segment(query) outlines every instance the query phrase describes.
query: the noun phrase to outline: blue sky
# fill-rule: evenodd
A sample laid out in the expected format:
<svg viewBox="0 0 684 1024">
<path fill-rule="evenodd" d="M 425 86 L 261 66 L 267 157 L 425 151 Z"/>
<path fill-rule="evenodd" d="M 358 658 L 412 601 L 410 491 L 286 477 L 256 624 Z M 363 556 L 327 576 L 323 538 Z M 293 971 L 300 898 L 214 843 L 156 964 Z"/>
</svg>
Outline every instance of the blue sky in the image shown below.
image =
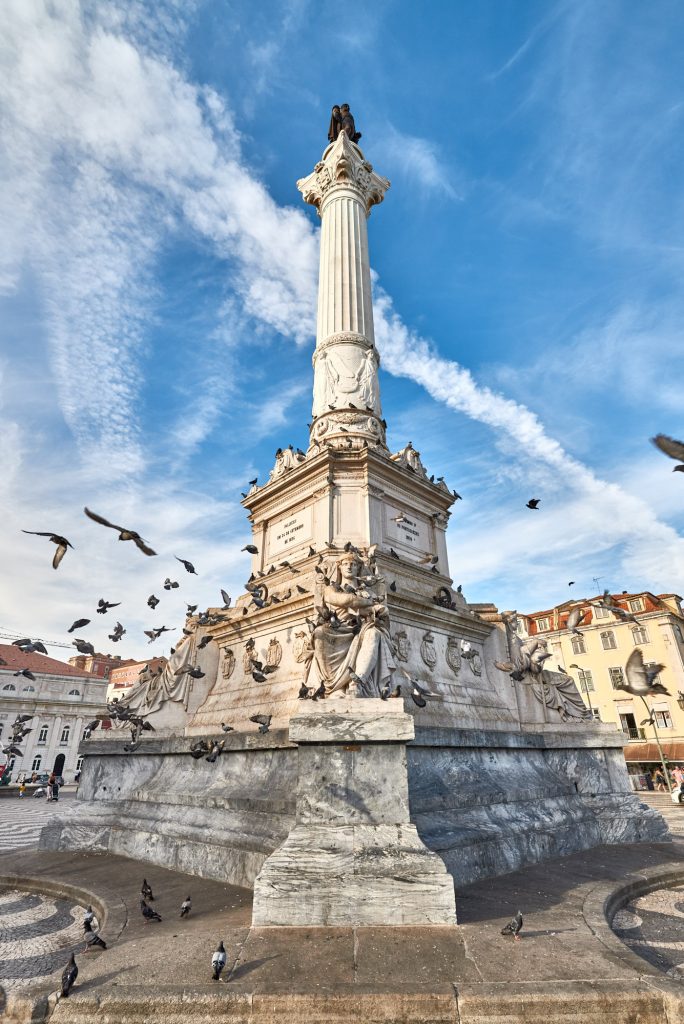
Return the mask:
<svg viewBox="0 0 684 1024">
<path fill-rule="evenodd" d="M 3 587 L 0 596 L 0 629 L 60 639 L 73 618 L 92 612 L 99 596 L 122 601 L 120 618 L 129 631 L 117 650 L 132 657 L 162 651 L 141 645 L 143 627 L 181 624 L 184 601 L 214 603 L 221 585 L 236 595 L 248 573 L 246 518 L 236 499 L 251 475 L 266 479 L 278 445 L 305 445 L 309 415 L 318 240 L 315 211 L 303 206 L 294 184 L 321 157 L 332 102 L 350 102 L 366 156 L 393 186 L 369 223 L 384 406 L 393 450 L 412 440 L 428 467 L 462 493 L 449 529 L 451 572 L 469 599 L 529 612 L 566 599 L 571 578 L 577 595 L 594 593 L 593 576 L 612 589 L 684 589 L 684 481 L 647 441 L 656 431 L 683 437 L 684 246 L 682 11 L 680 4 L 486 2 L 349 4 L 212 2 L 120 0 L 107 4 L 10 0 L 1 8 L 0 97 L 4 129 L 0 141 L 0 448 Z M 163 557 L 146 560 L 81 517 L 84 504 L 141 531 Z M 173 554 L 192 559 L 199 569 L 149 617 L 144 601 L 173 570 Z M 54 573 L 49 543 L 20 534 L 21 527 L 65 533 L 77 548 Z M 88 627 L 88 637 L 105 650 L 108 619 Z M 531 495 L 543 498 L 539 514 L 523 508 Z"/>
</svg>

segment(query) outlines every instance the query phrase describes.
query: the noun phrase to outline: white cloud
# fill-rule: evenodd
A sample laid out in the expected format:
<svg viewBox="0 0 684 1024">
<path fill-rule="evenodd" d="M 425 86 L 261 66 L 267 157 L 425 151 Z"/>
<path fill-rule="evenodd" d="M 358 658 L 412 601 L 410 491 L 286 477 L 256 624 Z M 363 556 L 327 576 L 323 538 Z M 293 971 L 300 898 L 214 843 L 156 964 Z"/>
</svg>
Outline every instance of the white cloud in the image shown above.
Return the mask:
<svg viewBox="0 0 684 1024">
<path fill-rule="evenodd" d="M 376 163 L 381 164 L 390 178 L 398 174 L 404 175 L 408 180 L 416 183 L 429 192 L 440 194 L 451 199 L 462 199 L 464 189 L 461 171 L 447 165 L 441 155 L 437 144 L 432 140 L 402 132 L 388 122 L 377 132 L 378 140 L 374 148 Z"/>
</svg>

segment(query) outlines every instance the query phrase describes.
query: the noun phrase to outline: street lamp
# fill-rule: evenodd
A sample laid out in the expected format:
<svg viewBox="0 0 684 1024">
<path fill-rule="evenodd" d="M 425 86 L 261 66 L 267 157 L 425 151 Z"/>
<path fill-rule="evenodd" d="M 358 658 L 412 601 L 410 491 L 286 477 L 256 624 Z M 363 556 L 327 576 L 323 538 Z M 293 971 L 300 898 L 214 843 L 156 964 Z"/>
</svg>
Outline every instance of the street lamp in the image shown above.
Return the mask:
<svg viewBox="0 0 684 1024">
<path fill-rule="evenodd" d="M 654 730 L 654 736 L 658 750 L 665 780 L 670 794 L 672 791 L 672 787 L 669 773 L 659 738 L 655 718 L 655 709 L 649 708 L 645 698 L 639 695 L 649 715 L 648 719 L 644 720 L 641 725 L 651 725 Z M 682 701 L 684 704 L 684 695 L 682 695 Z"/>
<path fill-rule="evenodd" d="M 582 678 L 582 670 L 580 666 L 574 663 L 569 666 L 571 668 L 577 669 L 580 674 L 580 681 L 579 685 L 580 693 L 586 693 L 589 709 L 593 719 L 593 709 L 589 692 L 588 685 L 586 681 L 586 677 Z M 582 687 L 584 684 L 584 692 Z"/>
</svg>

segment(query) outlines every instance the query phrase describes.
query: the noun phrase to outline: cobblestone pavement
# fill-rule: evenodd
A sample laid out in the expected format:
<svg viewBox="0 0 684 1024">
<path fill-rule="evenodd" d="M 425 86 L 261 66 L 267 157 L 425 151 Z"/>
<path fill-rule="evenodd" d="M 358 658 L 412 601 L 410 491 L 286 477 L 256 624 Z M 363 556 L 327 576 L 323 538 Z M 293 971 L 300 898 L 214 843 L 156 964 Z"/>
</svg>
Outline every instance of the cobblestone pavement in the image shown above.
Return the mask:
<svg viewBox="0 0 684 1024">
<path fill-rule="evenodd" d="M 84 948 L 82 926 L 83 908 L 71 901 L 4 888 L 0 888 L 0 977 L 4 989 L 15 988 L 27 983 L 41 980 L 65 964 L 71 951 L 78 952 Z"/>
<path fill-rule="evenodd" d="M 51 818 L 64 812 L 65 806 L 70 807 L 76 791 L 61 791 L 58 802 L 49 802 L 44 798 L 35 798 L 31 795 L 20 798 L 16 795 L 3 795 L 0 799 L 0 852 L 21 848 L 37 849 L 38 837 L 41 829 Z"/>
<path fill-rule="evenodd" d="M 684 981 L 684 885 L 657 890 L 637 898 L 616 914 L 612 924 L 614 932 L 627 946 L 644 959 L 668 975 L 680 981 Z"/>
</svg>

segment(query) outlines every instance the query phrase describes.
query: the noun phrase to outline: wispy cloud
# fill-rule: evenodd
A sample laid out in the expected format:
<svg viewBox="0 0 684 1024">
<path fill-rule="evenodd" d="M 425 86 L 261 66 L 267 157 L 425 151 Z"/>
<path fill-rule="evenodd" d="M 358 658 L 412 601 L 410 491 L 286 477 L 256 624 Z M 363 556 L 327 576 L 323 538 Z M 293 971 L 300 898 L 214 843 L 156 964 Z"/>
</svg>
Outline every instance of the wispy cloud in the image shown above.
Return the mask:
<svg viewBox="0 0 684 1024">
<path fill-rule="evenodd" d="M 458 200 L 463 198 L 465 188 L 462 173 L 458 168 L 450 167 L 441 154 L 437 143 L 432 140 L 402 132 L 388 121 L 377 133 L 378 139 L 374 149 L 376 160 L 391 178 L 400 175 L 431 193 L 438 194 L 453 200 Z"/>
</svg>

